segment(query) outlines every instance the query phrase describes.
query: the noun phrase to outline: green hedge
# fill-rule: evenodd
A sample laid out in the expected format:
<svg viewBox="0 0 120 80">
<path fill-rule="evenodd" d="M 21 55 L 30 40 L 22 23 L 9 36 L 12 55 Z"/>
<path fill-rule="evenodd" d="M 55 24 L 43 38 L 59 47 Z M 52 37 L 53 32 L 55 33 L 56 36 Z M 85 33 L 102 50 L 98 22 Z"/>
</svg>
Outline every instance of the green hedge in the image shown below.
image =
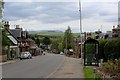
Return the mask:
<svg viewBox="0 0 120 80">
<path fill-rule="evenodd" d="M 99 40 L 99 56 L 98 54 L 99 59 L 103 59 L 105 63 L 108 59 L 109 60 L 114 59 L 112 60 L 120 58 L 120 39 L 113 39 L 111 40 Z"/>
<path fill-rule="evenodd" d="M 112 60 L 117 59 L 120 57 L 120 39 L 114 39 L 112 40 L 108 40 L 104 47 L 104 52 L 105 56 L 107 59 L 108 60 L 114 59 Z"/>
<path fill-rule="evenodd" d="M 99 56 L 98 54 L 99 59 L 104 59 L 104 62 L 107 60 L 105 56 L 104 50 L 105 48 L 104 47 L 108 40 L 99 40 Z"/>
</svg>

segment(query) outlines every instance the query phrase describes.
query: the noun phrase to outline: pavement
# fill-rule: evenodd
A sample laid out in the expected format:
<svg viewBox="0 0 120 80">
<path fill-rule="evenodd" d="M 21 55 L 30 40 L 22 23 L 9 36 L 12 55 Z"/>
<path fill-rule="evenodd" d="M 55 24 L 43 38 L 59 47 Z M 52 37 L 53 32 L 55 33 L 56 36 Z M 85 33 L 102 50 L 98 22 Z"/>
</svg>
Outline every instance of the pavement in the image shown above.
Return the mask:
<svg viewBox="0 0 120 80">
<path fill-rule="evenodd" d="M 60 67 L 55 71 L 57 72 L 53 72 L 55 73 L 48 78 L 84 78 L 83 66 L 82 61 L 81 59 L 71 58 L 70 57 L 66 57 L 64 63 L 60 66 L 62 67 Z"/>
<path fill-rule="evenodd" d="M 5 62 L 0 62 L 0 65 L 11 64 L 17 61 L 19 61 L 19 59 L 14 59 L 16 60 L 9 60 Z"/>
</svg>

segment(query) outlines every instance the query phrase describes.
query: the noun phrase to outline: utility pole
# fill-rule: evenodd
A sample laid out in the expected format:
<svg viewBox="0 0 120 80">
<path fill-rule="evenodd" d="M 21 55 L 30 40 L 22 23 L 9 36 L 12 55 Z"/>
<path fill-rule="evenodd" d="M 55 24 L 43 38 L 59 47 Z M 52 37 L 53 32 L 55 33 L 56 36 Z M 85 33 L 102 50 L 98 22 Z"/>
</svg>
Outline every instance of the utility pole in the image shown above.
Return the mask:
<svg viewBox="0 0 120 80">
<path fill-rule="evenodd" d="M 82 51 L 82 20 L 81 7 L 81 0 L 79 0 L 79 7 L 80 19 L 80 31 L 81 43 L 81 57 L 83 60 L 82 54 L 83 56 Z"/>
</svg>

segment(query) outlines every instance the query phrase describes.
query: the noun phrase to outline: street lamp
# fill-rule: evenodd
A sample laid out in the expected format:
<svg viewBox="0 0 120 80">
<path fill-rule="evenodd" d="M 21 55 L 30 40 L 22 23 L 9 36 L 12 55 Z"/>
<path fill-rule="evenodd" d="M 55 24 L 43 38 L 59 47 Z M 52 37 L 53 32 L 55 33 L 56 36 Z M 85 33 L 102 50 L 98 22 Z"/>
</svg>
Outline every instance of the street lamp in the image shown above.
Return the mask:
<svg viewBox="0 0 120 80">
<path fill-rule="evenodd" d="M 81 59 L 82 57 L 82 21 L 81 8 L 81 0 L 79 0 L 79 7 L 80 19 L 80 31 L 81 43 Z"/>
</svg>

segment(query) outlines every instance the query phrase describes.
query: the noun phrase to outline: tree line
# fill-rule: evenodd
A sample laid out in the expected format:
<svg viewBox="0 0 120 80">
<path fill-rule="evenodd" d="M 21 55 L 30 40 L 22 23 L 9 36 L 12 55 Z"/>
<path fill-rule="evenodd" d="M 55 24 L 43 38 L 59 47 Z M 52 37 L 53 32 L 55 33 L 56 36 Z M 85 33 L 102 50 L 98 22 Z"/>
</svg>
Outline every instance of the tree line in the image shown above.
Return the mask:
<svg viewBox="0 0 120 80">
<path fill-rule="evenodd" d="M 52 50 L 56 52 L 54 53 L 57 53 L 63 51 L 65 50 L 63 49 L 73 49 L 74 45 L 74 44 L 73 40 L 74 42 L 73 35 L 72 31 L 70 27 L 69 25 L 68 28 L 65 30 L 63 38 L 62 36 L 60 37 L 61 36 L 54 38 L 52 38 L 48 36 L 42 37 L 38 36 L 37 34 L 29 36 L 35 41 L 35 42 L 38 46 L 39 47 L 43 48 L 44 49 L 48 49 L 46 48 L 45 47 L 49 45 L 51 49 Z"/>
</svg>

